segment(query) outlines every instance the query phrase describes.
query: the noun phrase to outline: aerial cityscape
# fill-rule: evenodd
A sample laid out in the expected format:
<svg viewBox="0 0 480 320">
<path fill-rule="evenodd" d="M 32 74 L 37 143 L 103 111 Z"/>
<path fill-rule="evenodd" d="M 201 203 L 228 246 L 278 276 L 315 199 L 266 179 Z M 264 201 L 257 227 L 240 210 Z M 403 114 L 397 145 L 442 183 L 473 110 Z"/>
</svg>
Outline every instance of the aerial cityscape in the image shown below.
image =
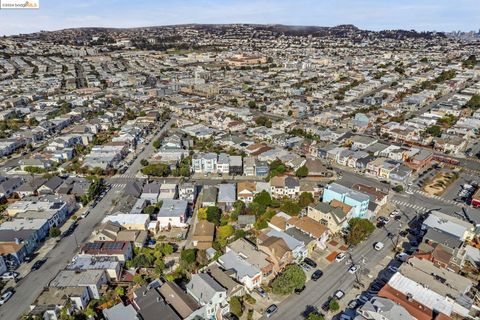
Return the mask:
<svg viewBox="0 0 480 320">
<path fill-rule="evenodd" d="M 78 3 L 54 0 L 0 0 L 0 289 L 0 319 L 45 320 L 327 320 L 435 320 L 480 319 L 480 9 L 480 3 L 471 0 L 437 1 L 340 0 L 336 1 L 219 1 L 215 0 L 157 1 L 91 0 Z"/>
</svg>

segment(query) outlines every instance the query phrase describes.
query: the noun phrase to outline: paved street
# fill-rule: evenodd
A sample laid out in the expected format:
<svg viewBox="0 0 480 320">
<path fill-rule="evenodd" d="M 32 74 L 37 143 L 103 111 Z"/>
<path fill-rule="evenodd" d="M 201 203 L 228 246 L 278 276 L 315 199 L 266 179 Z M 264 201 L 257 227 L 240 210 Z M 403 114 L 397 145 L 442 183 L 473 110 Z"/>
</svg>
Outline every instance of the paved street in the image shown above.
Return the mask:
<svg viewBox="0 0 480 320">
<path fill-rule="evenodd" d="M 98 204 L 90 210 L 90 214 L 84 219 L 80 220 L 78 226 L 72 235 L 61 240 L 46 256 L 49 260 L 38 270 L 30 273 L 18 283 L 15 289 L 15 293 L 9 301 L 4 305 L 0 307 L 0 319 L 17 319 L 26 312 L 31 304 L 41 292 L 55 276 L 61 270 L 68 264 L 77 252 L 77 245 L 80 246 L 87 241 L 95 228 L 109 212 L 112 208 L 112 201 L 121 196 L 122 192 L 122 188 L 112 188 Z M 126 172 L 126 174 L 136 173 L 140 167 L 140 160 L 151 156 L 154 150 L 153 145 L 154 137 L 139 155 Z M 169 129 L 174 120 L 172 119 L 158 132 L 157 137 L 165 131 Z"/>
<path fill-rule="evenodd" d="M 326 269 L 322 270 L 324 273 L 323 277 L 316 282 L 312 281 L 308 282 L 304 291 L 301 295 L 292 294 L 279 305 L 279 311 L 270 319 L 287 319 L 292 320 L 299 319 L 304 319 L 304 312 L 312 308 L 320 309 L 323 303 L 339 289 L 347 293 L 353 286 L 356 279 L 354 275 L 348 272 L 349 266 L 344 261 L 340 263 L 332 262 Z M 402 221 L 392 221 L 386 225 L 386 229 L 376 229 L 374 233 L 364 242 L 355 248 L 352 254 L 354 263 L 362 267 L 356 274 L 366 274 L 383 259 L 386 255 L 390 253 L 393 246 L 393 241 L 387 238 L 387 233 L 392 232 L 394 233 L 400 230 L 400 223 L 404 229 L 406 223 L 415 215 L 411 214 L 402 217 Z M 377 252 L 373 248 L 374 244 L 379 241 L 383 242 L 385 246 L 383 250 Z M 368 283 L 364 283 L 365 287 L 368 287 Z M 266 320 L 266 317 L 261 318 Z"/>
</svg>

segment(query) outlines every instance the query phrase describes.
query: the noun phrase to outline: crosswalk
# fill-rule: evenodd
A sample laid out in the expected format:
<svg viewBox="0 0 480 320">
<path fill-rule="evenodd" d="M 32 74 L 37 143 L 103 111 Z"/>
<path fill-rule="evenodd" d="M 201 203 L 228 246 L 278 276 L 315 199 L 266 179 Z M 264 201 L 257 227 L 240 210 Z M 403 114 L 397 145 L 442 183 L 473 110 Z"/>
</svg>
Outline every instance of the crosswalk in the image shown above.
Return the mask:
<svg viewBox="0 0 480 320">
<path fill-rule="evenodd" d="M 112 189 L 121 189 L 125 188 L 126 184 L 127 183 L 108 183 L 108 185 L 110 185 Z"/>
<path fill-rule="evenodd" d="M 421 195 L 425 197 L 436 199 L 436 200 L 441 201 L 447 204 L 455 205 L 459 205 L 461 204 L 453 200 L 446 199 L 442 197 L 437 195 L 433 195 L 423 191 L 414 189 L 410 189 L 410 191 Z"/>
<path fill-rule="evenodd" d="M 427 211 L 430 209 L 419 205 L 415 205 L 407 201 L 400 200 L 396 199 L 392 199 L 391 201 L 396 204 L 398 205 L 412 209 L 413 209 L 418 212 L 421 211 Z"/>
<path fill-rule="evenodd" d="M 134 173 L 127 173 L 129 174 L 124 173 L 126 174 L 116 175 L 115 178 L 124 178 L 131 179 L 136 178 L 136 174 Z"/>
</svg>

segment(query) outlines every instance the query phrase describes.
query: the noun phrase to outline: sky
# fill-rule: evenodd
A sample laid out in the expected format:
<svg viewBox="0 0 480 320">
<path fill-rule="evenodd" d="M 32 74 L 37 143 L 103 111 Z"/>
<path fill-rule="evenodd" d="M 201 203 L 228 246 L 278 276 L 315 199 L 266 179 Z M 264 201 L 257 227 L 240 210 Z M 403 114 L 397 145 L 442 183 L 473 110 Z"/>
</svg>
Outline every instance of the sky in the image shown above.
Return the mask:
<svg viewBox="0 0 480 320">
<path fill-rule="evenodd" d="M 480 0 L 242 0 L 88 0 L 39 0 L 41 8 L 30 10 L 0 10 L 0 35 L 9 35 L 34 32 L 42 30 L 56 30 L 77 27 L 136 27 L 194 23 L 245 23 L 332 26 L 343 24 L 352 24 L 362 29 L 372 30 L 401 29 L 423 31 L 468 31 L 480 29 Z"/>
</svg>

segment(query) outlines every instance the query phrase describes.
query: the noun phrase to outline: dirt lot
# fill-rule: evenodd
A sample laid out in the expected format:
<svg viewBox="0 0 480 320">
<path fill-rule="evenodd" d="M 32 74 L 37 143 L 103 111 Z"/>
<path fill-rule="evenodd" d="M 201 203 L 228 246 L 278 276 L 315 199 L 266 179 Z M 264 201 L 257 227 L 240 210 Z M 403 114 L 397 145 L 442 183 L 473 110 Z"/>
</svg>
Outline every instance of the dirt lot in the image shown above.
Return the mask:
<svg viewBox="0 0 480 320">
<path fill-rule="evenodd" d="M 433 179 L 429 183 L 424 186 L 424 191 L 432 195 L 441 196 L 445 191 L 448 187 L 450 185 L 456 180 L 457 180 L 459 176 L 457 172 L 449 171 L 441 171 L 433 177 Z"/>
</svg>

